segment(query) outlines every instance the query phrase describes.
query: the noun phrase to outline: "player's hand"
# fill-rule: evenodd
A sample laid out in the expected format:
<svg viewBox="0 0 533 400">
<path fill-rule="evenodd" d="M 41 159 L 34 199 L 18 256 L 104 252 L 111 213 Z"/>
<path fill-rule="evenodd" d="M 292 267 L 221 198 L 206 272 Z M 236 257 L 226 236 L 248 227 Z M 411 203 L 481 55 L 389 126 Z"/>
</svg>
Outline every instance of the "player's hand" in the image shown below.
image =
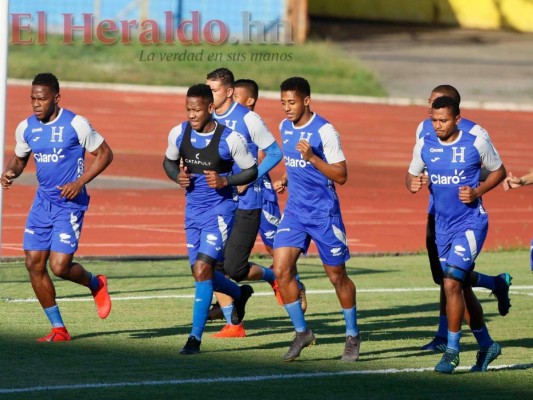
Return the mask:
<svg viewBox="0 0 533 400">
<path fill-rule="evenodd" d="M 459 187 L 459 198 L 462 203 L 467 204 L 471 203 L 476 200 L 479 196 L 478 191 L 468 186 L 463 186 Z"/>
<path fill-rule="evenodd" d="M 9 189 L 12 184 L 14 179 L 15 179 L 15 173 L 11 169 L 7 171 L 1 176 L 1 184 L 3 189 Z"/>
<path fill-rule="evenodd" d="M 273 182 L 272 186 L 275 192 L 279 194 L 283 194 L 285 192 L 287 185 L 286 187 L 286 182 L 282 180 L 277 180 Z"/>
<path fill-rule="evenodd" d="M 75 182 L 70 182 L 62 186 L 57 186 L 57 188 L 61 191 L 60 193 L 60 197 L 62 198 L 66 198 L 69 200 L 75 199 L 74 198 L 79 195 L 83 187 L 84 186 L 77 181 L 73 181 Z"/>
<path fill-rule="evenodd" d="M 190 186 L 190 183 L 192 174 L 189 173 L 187 167 L 180 166 L 180 168 L 179 173 L 177 178 L 177 182 L 182 188 L 186 188 Z"/>
<path fill-rule="evenodd" d="M 312 148 L 308 141 L 304 140 L 300 140 L 297 144 L 296 146 L 296 150 L 298 150 L 301 154 L 302 158 L 306 161 L 310 161 L 314 154 L 312 150 Z"/>
<path fill-rule="evenodd" d="M 511 189 L 515 189 L 521 187 L 523 184 L 522 180 L 518 177 L 513 176 L 511 172 L 509 172 L 508 176 L 504 179 L 503 184 L 503 188 L 506 192 L 507 191 Z"/>
<path fill-rule="evenodd" d="M 220 189 L 226 187 L 228 184 L 227 178 L 223 177 L 222 177 L 215 171 L 209 170 L 205 170 L 204 172 L 206 179 L 206 181 L 209 187 L 215 189 Z"/>
<path fill-rule="evenodd" d="M 249 185 L 239 185 L 241 186 L 237 186 L 237 190 L 238 194 L 242 194 L 247 190 L 248 186 Z"/>
<path fill-rule="evenodd" d="M 412 178 L 410 184 L 410 190 L 413 194 L 414 193 L 418 192 L 424 186 L 428 184 L 428 176 L 425 174 L 421 174 L 417 176 Z"/>
</svg>

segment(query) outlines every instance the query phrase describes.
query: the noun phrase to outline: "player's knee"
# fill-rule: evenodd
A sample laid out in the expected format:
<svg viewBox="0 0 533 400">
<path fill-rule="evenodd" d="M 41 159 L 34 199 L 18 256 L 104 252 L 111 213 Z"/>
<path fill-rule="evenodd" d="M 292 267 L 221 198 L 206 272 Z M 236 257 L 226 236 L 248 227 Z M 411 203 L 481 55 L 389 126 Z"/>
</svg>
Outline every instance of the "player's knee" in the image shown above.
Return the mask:
<svg viewBox="0 0 533 400">
<path fill-rule="evenodd" d="M 57 261 L 50 260 L 50 269 L 54 275 L 60 278 L 66 278 L 68 275 L 70 267 L 70 265 Z"/>
<path fill-rule="evenodd" d="M 239 264 L 235 267 L 230 269 L 231 270 L 226 270 L 226 272 L 230 278 L 237 282 L 240 282 L 246 279 L 247 279 L 250 269 L 250 264 L 247 262 Z"/>
</svg>

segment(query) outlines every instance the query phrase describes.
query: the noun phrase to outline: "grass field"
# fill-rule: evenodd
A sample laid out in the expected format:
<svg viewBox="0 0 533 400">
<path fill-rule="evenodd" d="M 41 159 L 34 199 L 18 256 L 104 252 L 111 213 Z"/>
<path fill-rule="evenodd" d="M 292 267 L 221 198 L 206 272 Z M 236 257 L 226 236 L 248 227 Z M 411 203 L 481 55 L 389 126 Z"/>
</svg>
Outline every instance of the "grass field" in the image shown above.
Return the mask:
<svg viewBox="0 0 533 400">
<path fill-rule="evenodd" d="M 32 79 L 38 72 L 53 72 L 62 81 L 104 82 L 155 85 L 187 86 L 204 81 L 207 73 L 219 67 L 229 67 L 237 78 L 252 78 L 257 81 L 261 90 L 279 90 L 280 81 L 295 75 L 303 76 L 311 81 L 314 93 L 326 93 L 377 96 L 386 96 L 385 91 L 372 72 L 361 67 L 356 57 L 345 52 L 337 44 L 329 42 L 310 42 L 304 45 L 288 45 L 262 44 L 213 46 L 209 45 L 144 45 L 137 43 L 125 45 L 82 44 L 80 40 L 70 45 L 62 44 L 59 37 L 50 36 L 46 45 L 11 45 L 9 49 L 8 74 L 10 78 Z"/>
<path fill-rule="evenodd" d="M 303 258 L 299 264 L 300 273 L 308 288 L 307 322 L 317 335 L 317 344 L 303 351 L 301 357 L 291 363 L 284 363 L 281 358 L 292 340 L 292 327 L 283 308 L 278 305 L 269 286 L 264 283 L 254 284 L 255 292 L 248 305 L 245 325 L 248 337 L 241 339 L 213 339 L 209 335 L 222 327 L 222 321 L 209 322 L 202 344 L 202 355 L 185 357 L 178 354 L 190 330 L 193 283 L 186 261 L 85 261 L 85 266 L 94 272 L 107 274 L 114 308 L 106 321 L 98 318 L 92 300 L 85 289 L 69 282 L 55 281 L 63 317 L 74 339 L 69 343 L 35 343 L 35 338 L 48 333 L 49 325 L 34 296 L 22 263 L 5 262 L 0 270 L 0 313 L 2 317 L 0 341 L 0 399 L 168 399 L 439 399 L 452 397 L 474 399 L 524 399 L 533 397 L 533 320 L 531 316 L 532 276 L 526 251 L 483 253 L 476 262 L 480 271 L 494 275 L 505 269 L 513 275 L 511 313 L 503 318 L 497 313 L 497 301 L 484 290 L 477 291 L 492 337 L 502 345 L 503 353 L 492 365 L 487 373 L 475 374 L 467 372 L 475 360 L 477 345 L 469 330 L 465 327 L 462 341 L 461 366 L 451 377 L 432 372 L 441 355 L 418 351 L 419 347 L 432 337 L 437 325 L 437 287 L 432 283 L 425 255 L 386 257 L 354 257 L 348 263 L 349 273 L 358 286 L 358 318 L 363 340 L 360 360 L 352 365 L 340 362 L 344 339 L 344 325 L 335 295 L 316 258 Z"/>
</svg>

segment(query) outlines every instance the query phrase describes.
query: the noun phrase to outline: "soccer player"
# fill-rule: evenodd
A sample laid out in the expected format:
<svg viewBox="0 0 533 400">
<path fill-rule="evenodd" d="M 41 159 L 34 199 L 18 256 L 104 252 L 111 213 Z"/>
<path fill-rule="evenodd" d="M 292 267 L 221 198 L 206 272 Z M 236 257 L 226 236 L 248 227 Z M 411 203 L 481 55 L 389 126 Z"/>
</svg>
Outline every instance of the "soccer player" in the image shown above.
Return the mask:
<svg viewBox="0 0 533 400">
<path fill-rule="evenodd" d="M 254 181 L 257 177 L 257 166 L 245 140 L 241 135 L 211 118 L 214 110 L 213 96 L 210 86 L 203 84 L 197 84 L 188 89 L 186 99 L 186 109 L 188 121 L 176 126 L 170 131 L 163 166 L 168 177 L 186 190 L 185 226 L 188 254 L 195 282 L 195 294 L 191 334 L 180 353 L 184 355 L 198 354 L 214 290 L 227 294 L 236 301 L 231 318 L 234 324 L 240 324 L 244 316 L 246 303 L 254 290 L 248 285 L 239 286 L 214 269 L 217 261 L 221 260 L 226 240 L 230 233 L 237 205 L 233 186 L 244 185 Z M 240 167 L 240 173 L 231 174 L 234 162 Z"/>
<path fill-rule="evenodd" d="M 488 231 L 488 216 L 482 204 L 482 195 L 496 187 L 505 178 L 505 168 L 493 145 L 483 135 L 474 135 L 459 129 L 458 124 L 461 118 L 458 102 L 447 96 L 440 96 L 432 102 L 431 118 L 435 135 L 427 135 L 421 138 L 414 147 L 413 156 L 406 178 L 406 186 L 411 193 L 416 193 L 427 183 L 433 198 L 437 250 L 442 265 L 448 327 L 446 351 L 435 368 L 436 373 L 451 373 L 459 364 L 459 342 L 461 335 L 461 323 L 467 309 L 469 316 L 469 324 L 480 347 L 476 362 L 470 371 L 486 371 L 489 364 L 501 354 L 501 346 L 492 340 L 484 321 L 482 308 L 473 291 L 469 279 L 469 272 L 473 270 L 475 261 L 481 250 Z M 488 172 L 486 179 L 480 182 L 482 164 Z"/>
<path fill-rule="evenodd" d="M 94 298 L 99 317 L 105 319 L 111 311 L 111 301 L 108 293 L 107 280 L 104 275 L 94 275 L 72 259 L 78 247 L 85 212 L 88 208 L 89 198 L 85 185 L 99 175 L 112 161 L 113 153 L 104 139 L 85 118 L 59 106 L 60 90 L 58 79 L 52 73 L 40 73 L 34 77 L 31 89 L 31 103 L 34 114 L 18 124 L 16 131 L 16 143 L 14 154 L 7 164 L 5 172 L 0 178 L 3 189 L 10 188 L 14 180 L 21 175 L 33 153 L 38 183 L 36 194 L 26 222 L 23 241 L 25 263 L 33 289 L 52 326 L 51 333 L 36 340 L 42 342 L 70 341 L 71 337 L 64 323 L 56 301 L 55 287 L 48 273 L 47 262 L 54 275 L 89 288 Z M 86 150 L 95 157 L 90 167 L 85 170 L 84 162 Z"/>
<path fill-rule="evenodd" d="M 277 193 L 283 193 L 288 186 L 289 193 L 285 209 L 274 239 L 274 269 L 283 303 L 296 331 L 295 337 L 289 349 L 283 357 L 284 361 L 291 361 L 299 356 L 303 348 L 314 344 L 315 336 L 306 323 L 300 300 L 298 284 L 296 280 L 296 263 L 301 253 L 307 252 L 311 239 L 315 242 L 325 271 L 334 287 L 343 312 L 346 325 L 346 336 L 345 347 L 341 359 L 348 362 L 356 361 L 359 357 L 360 339 L 356 313 L 356 288 L 346 271 L 345 263 L 350 257 L 339 201 L 335 188 L 335 183 L 343 185 L 347 180 L 347 168 L 338 133 L 332 124 L 311 110 L 311 89 L 308 81 L 301 77 L 293 77 L 281 82 L 281 105 L 287 117 L 280 123 L 280 128 L 286 172 L 285 176 L 273 183 Z"/>
<path fill-rule="evenodd" d="M 238 187 L 239 199 L 233 227 L 224 252 L 223 270 L 229 277 L 237 282 L 244 280 L 263 280 L 274 286 L 275 277 L 272 270 L 248 261 L 256 239 L 259 227 L 262 207 L 261 184 L 262 177 L 278 164 L 282 157 L 281 151 L 273 136 L 259 116 L 254 112 L 239 103 L 233 101 L 234 83 L 234 74 L 226 68 L 219 68 L 207 74 L 207 83 L 213 92 L 215 109 L 213 116 L 216 121 L 227 126 L 243 135 L 246 140 L 254 158 L 258 159 L 258 150 L 265 152 L 265 157 L 258 167 L 258 179 L 249 185 L 242 185 Z M 225 298 L 217 293 L 217 299 L 220 304 L 227 323 L 220 331 L 212 336 L 220 338 L 233 337 L 245 337 L 245 331 L 243 326 L 232 323 L 231 318 L 233 306 L 230 298 Z"/>
<path fill-rule="evenodd" d="M 436 351 L 445 351 L 446 347 L 447 335 L 446 299 L 442 283 L 443 275 L 435 240 L 435 220 L 432 195 L 430 194 L 428 210 L 428 217 L 426 231 L 426 245 L 433 281 L 440 286 L 439 317 L 438 331 L 430 342 L 421 347 L 421 350 Z M 511 306 L 509 296 L 509 288 L 512 278 L 508 273 L 503 273 L 497 276 L 488 276 L 472 270 L 469 274 L 469 282 L 474 287 L 483 287 L 492 291 L 498 301 L 499 312 L 503 316 L 508 313 Z M 431 114 L 431 105 L 436 98 L 443 96 L 452 97 L 459 105 L 461 98 L 459 93 L 454 86 L 444 84 L 438 86 L 433 89 L 428 100 L 428 113 Z M 459 129 L 474 135 L 484 137 L 487 141 L 491 142 L 488 132 L 473 121 L 461 118 L 458 123 Z M 428 135 L 436 135 L 430 116 L 419 124 L 416 133 L 416 141 Z M 487 172 L 482 169 L 482 175 Z M 464 317 L 468 318 L 468 313 Z"/>
</svg>

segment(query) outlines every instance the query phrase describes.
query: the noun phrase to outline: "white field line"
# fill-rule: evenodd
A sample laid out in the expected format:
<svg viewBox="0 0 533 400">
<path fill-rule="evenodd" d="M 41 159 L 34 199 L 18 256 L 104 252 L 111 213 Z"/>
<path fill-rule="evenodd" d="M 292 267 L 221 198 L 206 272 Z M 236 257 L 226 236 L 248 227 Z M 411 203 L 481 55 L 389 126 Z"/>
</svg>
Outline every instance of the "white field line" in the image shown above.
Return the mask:
<svg viewBox="0 0 533 400">
<path fill-rule="evenodd" d="M 132 387 L 148 386 L 177 385 L 195 384 L 224 383 L 253 382 L 273 380 L 304 379 L 328 377 L 358 375 L 374 375 L 381 374 L 386 375 L 404 373 L 412 373 L 431 372 L 435 369 L 432 367 L 426 367 L 424 368 L 390 369 L 372 370 L 363 370 L 328 372 L 301 373 L 291 374 L 265 375 L 238 377 L 226 377 L 195 379 L 177 379 L 169 380 L 149 381 L 106 383 L 93 383 L 72 385 L 40 386 L 21 388 L 0 388 L 0 394 L 24 393 L 55 390 L 56 391 L 103 388 Z M 488 370 L 518 370 L 531 369 L 533 364 L 515 364 L 509 365 L 490 366 Z M 469 371 L 469 366 L 457 367 L 456 370 Z"/>
<path fill-rule="evenodd" d="M 125 296 L 111 296 L 112 301 L 129 301 L 148 300 L 171 299 L 190 299 L 194 298 L 194 294 L 178 294 L 174 295 Z M 399 293 L 404 292 L 414 292 L 437 291 L 440 289 L 436 287 L 414 288 L 385 288 L 363 289 L 357 289 L 357 293 L 372 293 L 395 292 Z M 512 290 L 510 290 L 510 294 L 518 295 L 521 294 L 531 296 L 533 296 L 533 292 L 529 293 L 524 293 L 521 291 L 533 291 L 533 286 L 513 286 Z M 57 298 L 57 302 L 91 302 L 95 300 L 91 296 L 86 297 L 66 298 Z M 17 299 L 7 298 L 0 298 L 2 300 L 8 303 L 31 303 L 38 302 L 36 298 Z M 314 295 L 333 294 L 335 293 L 333 289 L 326 290 L 307 290 L 306 295 Z M 266 292 L 256 292 L 252 295 L 255 297 L 260 296 L 272 296 L 272 291 Z M 480 288 L 475 288 L 476 291 L 485 292 L 490 292 L 486 289 Z"/>
</svg>

